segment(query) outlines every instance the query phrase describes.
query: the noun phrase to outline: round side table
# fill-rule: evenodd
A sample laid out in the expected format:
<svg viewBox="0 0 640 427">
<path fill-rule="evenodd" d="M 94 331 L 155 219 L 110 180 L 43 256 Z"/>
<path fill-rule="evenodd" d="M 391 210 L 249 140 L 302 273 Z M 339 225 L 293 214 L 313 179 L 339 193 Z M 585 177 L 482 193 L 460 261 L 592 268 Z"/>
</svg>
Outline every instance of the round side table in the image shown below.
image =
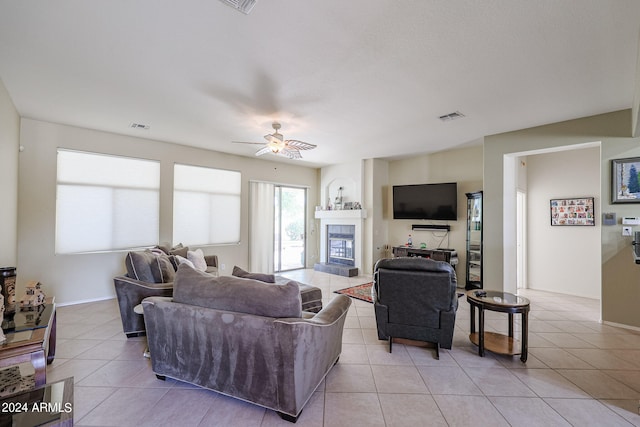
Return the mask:
<svg viewBox="0 0 640 427">
<path fill-rule="evenodd" d="M 478 347 L 478 354 L 483 358 L 485 349 L 499 354 L 512 355 L 521 354 L 520 360 L 524 363 L 527 359 L 528 341 L 528 314 L 530 307 L 530 303 L 528 299 L 507 292 L 474 290 L 466 291 L 467 301 L 470 305 L 470 341 Z M 508 313 L 508 335 L 484 331 L 484 314 L 485 310 Z M 522 320 L 521 341 L 514 338 L 513 318 L 515 314 L 521 314 Z M 478 317 L 479 331 L 475 332 L 475 311 L 478 307 Z"/>
<path fill-rule="evenodd" d="M 136 314 L 143 315 L 144 313 L 142 304 L 139 304 L 133 307 L 135 308 L 133 309 Z M 144 357 L 149 358 L 150 358 L 150 353 L 148 347 L 144 349 L 143 355 Z"/>
</svg>

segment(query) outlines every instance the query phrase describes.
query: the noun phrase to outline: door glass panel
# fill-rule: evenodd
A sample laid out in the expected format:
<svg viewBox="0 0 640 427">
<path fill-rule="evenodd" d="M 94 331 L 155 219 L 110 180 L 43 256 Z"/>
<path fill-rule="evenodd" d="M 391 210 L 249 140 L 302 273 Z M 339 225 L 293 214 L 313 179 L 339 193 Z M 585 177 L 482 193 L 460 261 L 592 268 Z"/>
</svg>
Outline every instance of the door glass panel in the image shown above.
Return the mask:
<svg viewBox="0 0 640 427">
<path fill-rule="evenodd" d="M 302 188 L 284 187 L 276 187 L 275 205 L 274 271 L 282 271 L 305 268 L 305 234 L 306 214 L 305 210 L 306 202 L 306 189 Z"/>
</svg>

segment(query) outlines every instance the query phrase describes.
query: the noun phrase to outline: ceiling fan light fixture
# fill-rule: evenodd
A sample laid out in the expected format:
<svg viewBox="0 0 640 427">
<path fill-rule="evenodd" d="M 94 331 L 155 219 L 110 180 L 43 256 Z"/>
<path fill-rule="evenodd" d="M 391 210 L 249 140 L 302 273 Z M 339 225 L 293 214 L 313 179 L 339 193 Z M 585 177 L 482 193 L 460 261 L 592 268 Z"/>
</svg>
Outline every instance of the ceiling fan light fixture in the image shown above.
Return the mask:
<svg viewBox="0 0 640 427">
<path fill-rule="evenodd" d="M 275 134 L 268 134 L 263 137 L 270 143 L 273 144 L 282 144 L 284 141 L 283 136 L 277 132 L 273 133 Z"/>
<path fill-rule="evenodd" d="M 274 130 L 273 134 L 263 135 L 267 143 L 254 154 L 258 156 L 268 153 L 279 155 L 295 160 L 303 158 L 299 150 L 309 150 L 315 148 L 316 145 L 297 140 L 285 140 L 283 136 L 278 131 L 281 127 L 280 123 L 274 122 L 272 126 Z M 238 142 L 236 143 L 255 144 L 261 145 L 259 143 L 245 142 Z"/>
</svg>

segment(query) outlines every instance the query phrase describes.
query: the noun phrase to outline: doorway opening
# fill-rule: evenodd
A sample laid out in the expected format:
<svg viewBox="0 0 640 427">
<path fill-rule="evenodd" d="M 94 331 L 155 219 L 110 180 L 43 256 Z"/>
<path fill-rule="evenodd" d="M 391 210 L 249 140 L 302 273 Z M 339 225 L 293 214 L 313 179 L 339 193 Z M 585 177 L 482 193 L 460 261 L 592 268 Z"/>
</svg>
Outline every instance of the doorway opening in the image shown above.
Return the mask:
<svg viewBox="0 0 640 427">
<path fill-rule="evenodd" d="M 527 289 L 526 276 L 526 228 L 526 193 L 520 190 L 517 191 L 516 214 L 516 225 L 517 231 L 516 235 L 517 267 L 517 275 L 516 279 L 517 285 L 517 289 Z"/>
</svg>

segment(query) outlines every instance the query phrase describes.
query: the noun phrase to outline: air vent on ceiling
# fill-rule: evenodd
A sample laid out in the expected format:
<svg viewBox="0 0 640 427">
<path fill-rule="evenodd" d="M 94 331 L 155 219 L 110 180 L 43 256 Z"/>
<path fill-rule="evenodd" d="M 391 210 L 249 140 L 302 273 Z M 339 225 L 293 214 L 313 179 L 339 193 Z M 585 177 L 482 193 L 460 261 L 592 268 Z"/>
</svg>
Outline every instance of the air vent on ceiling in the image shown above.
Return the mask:
<svg viewBox="0 0 640 427">
<path fill-rule="evenodd" d="M 258 0 L 219 0 L 224 3 L 240 11 L 245 14 L 249 14 L 257 1 Z"/>
<path fill-rule="evenodd" d="M 464 114 L 460 113 L 459 111 L 455 111 L 455 112 L 444 115 L 439 117 L 440 120 L 445 121 L 450 121 L 458 119 L 465 117 Z"/>
<path fill-rule="evenodd" d="M 151 127 L 148 125 L 147 125 L 136 123 L 131 123 L 130 127 L 136 129 L 142 129 L 147 130 Z"/>
</svg>

